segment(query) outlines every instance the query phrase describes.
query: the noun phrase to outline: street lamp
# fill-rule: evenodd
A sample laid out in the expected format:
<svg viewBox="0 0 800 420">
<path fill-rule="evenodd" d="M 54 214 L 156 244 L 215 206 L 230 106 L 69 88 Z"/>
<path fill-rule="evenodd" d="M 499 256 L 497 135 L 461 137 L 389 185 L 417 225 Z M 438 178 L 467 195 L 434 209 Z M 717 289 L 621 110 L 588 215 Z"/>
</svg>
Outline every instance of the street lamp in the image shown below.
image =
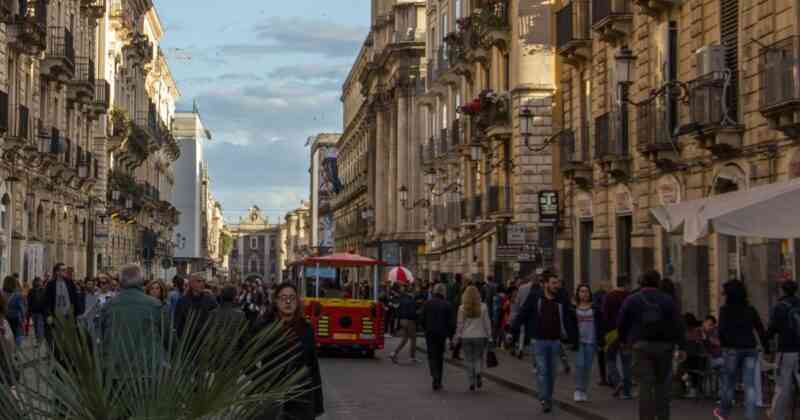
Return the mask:
<svg viewBox="0 0 800 420">
<path fill-rule="evenodd" d="M 525 146 L 530 149 L 529 141 L 531 136 L 534 134 L 532 132 L 533 114 L 528 106 L 524 106 L 521 110 L 519 115 L 520 123 L 520 133 L 524 140 Z"/>
<path fill-rule="evenodd" d="M 478 162 L 482 160 L 483 158 L 483 146 L 479 143 L 472 143 L 470 146 L 470 159 L 474 162 Z"/>
<path fill-rule="evenodd" d="M 618 83 L 625 85 L 632 83 L 632 73 L 634 64 L 636 60 L 636 56 L 634 56 L 631 50 L 626 46 L 622 46 L 615 56 L 615 76 Z"/>
<path fill-rule="evenodd" d="M 414 209 L 418 207 L 421 208 L 426 208 L 430 207 L 430 201 L 425 198 L 420 199 L 415 202 L 410 206 L 406 206 L 408 199 L 408 190 L 406 186 L 402 185 L 399 190 L 400 196 L 400 200 L 401 204 L 405 210 L 409 211 Z"/>
</svg>

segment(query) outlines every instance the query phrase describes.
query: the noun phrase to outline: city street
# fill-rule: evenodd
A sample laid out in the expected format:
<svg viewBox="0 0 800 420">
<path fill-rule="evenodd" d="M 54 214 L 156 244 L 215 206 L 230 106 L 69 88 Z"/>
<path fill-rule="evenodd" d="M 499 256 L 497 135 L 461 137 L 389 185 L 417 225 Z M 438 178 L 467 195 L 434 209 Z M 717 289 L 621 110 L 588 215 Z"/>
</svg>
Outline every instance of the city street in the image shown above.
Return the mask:
<svg viewBox="0 0 800 420">
<path fill-rule="evenodd" d="M 525 419 L 540 415 L 540 405 L 536 400 L 485 379 L 483 389 L 477 392 L 470 392 L 464 370 L 445 364 L 444 390 L 436 393 L 431 392 L 431 382 L 424 353 L 417 353 L 422 362 L 412 365 L 408 360 L 407 347 L 401 356 L 399 365 L 393 365 L 387 356 L 397 343 L 397 339 L 387 339 L 387 349 L 379 352 L 375 359 L 341 356 L 326 356 L 321 359 L 325 398 L 326 415 L 321 419 L 330 420 L 359 419 L 406 420 L 478 420 Z M 578 418 L 557 409 L 546 418 L 556 420 L 577 420 Z"/>
</svg>

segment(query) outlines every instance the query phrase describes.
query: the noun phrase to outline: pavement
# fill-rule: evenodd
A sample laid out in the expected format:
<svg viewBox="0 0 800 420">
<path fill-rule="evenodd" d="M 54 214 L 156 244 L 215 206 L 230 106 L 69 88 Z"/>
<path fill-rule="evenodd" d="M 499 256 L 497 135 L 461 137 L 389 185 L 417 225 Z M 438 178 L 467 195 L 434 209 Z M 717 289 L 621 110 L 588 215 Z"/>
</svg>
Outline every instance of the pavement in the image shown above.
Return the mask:
<svg viewBox="0 0 800 420">
<path fill-rule="evenodd" d="M 475 392 L 469 391 L 466 373 L 456 366 L 446 365 L 444 375 L 444 390 L 436 392 L 431 391 L 431 381 L 424 353 L 417 353 L 420 363 L 412 363 L 405 352 L 400 358 L 400 362 L 397 366 L 390 361 L 388 355 L 399 343 L 399 339 L 389 338 L 385 341 L 387 350 L 379 351 L 373 360 L 354 356 L 323 356 L 320 360 L 326 411 L 321 420 L 372 420 L 506 420 L 540 418 L 540 406 L 537 400 L 528 395 L 510 391 L 505 385 L 485 381 L 482 389 Z M 551 414 L 545 416 L 548 420 L 581 420 L 576 416 L 558 408 Z"/>
<path fill-rule="evenodd" d="M 636 399 L 627 401 L 613 398 L 611 388 L 598 386 L 599 376 L 596 363 L 593 367 L 591 387 L 588 393 L 590 401 L 579 403 L 573 401 L 575 379 L 574 372 L 574 353 L 570 353 L 573 374 L 568 375 L 560 371 L 556 383 L 553 402 L 564 412 L 585 420 L 617 420 L 638 418 L 638 403 Z M 498 367 L 484 370 L 484 378 L 494 382 L 510 391 L 530 396 L 535 399 L 536 395 L 535 379 L 530 356 L 526 355 L 521 361 L 501 349 L 497 353 L 499 363 Z M 716 406 L 716 401 L 676 399 L 671 402 L 671 417 L 675 419 L 713 419 L 712 411 Z M 741 407 L 736 407 L 732 414 L 731 420 L 743 418 L 744 414 Z M 453 367 L 463 368 L 461 362 L 450 359 L 450 351 L 445 362 Z M 418 350 L 425 351 L 424 337 L 417 340 Z M 760 419 L 767 420 L 766 409 L 760 409 Z M 538 414 L 538 403 L 533 408 Z M 405 349 L 402 355 L 408 357 Z M 634 397 L 638 391 L 634 388 Z"/>
</svg>

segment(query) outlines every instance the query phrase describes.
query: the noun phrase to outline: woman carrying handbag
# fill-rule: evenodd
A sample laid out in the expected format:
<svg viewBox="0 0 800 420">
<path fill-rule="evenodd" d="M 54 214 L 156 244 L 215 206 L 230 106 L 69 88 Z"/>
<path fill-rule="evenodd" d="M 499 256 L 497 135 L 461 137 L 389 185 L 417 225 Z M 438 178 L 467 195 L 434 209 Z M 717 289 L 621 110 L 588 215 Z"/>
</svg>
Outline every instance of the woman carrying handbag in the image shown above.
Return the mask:
<svg viewBox="0 0 800 420">
<path fill-rule="evenodd" d="M 456 338 L 460 341 L 464 352 L 470 386 L 469 390 L 473 391 L 482 387 L 482 381 L 481 372 L 484 354 L 491 335 L 491 324 L 487 306 L 482 302 L 479 290 L 474 286 L 469 286 L 462 295 L 462 303 L 458 311 Z"/>
</svg>

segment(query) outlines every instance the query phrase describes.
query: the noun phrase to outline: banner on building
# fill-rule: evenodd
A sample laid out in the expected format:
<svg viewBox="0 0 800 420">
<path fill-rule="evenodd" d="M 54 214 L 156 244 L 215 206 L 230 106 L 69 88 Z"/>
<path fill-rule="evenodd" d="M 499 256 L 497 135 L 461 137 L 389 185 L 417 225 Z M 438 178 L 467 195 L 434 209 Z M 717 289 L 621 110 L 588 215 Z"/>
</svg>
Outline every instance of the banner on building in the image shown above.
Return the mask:
<svg viewBox="0 0 800 420">
<path fill-rule="evenodd" d="M 526 240 L 527 232 L 527 227 L 523 224 L 519 223 L 517 224 L 508 224 L 506 227 L 506 241 L 507 245 L 521 245 L 525 244 Z"/>
</svg>

